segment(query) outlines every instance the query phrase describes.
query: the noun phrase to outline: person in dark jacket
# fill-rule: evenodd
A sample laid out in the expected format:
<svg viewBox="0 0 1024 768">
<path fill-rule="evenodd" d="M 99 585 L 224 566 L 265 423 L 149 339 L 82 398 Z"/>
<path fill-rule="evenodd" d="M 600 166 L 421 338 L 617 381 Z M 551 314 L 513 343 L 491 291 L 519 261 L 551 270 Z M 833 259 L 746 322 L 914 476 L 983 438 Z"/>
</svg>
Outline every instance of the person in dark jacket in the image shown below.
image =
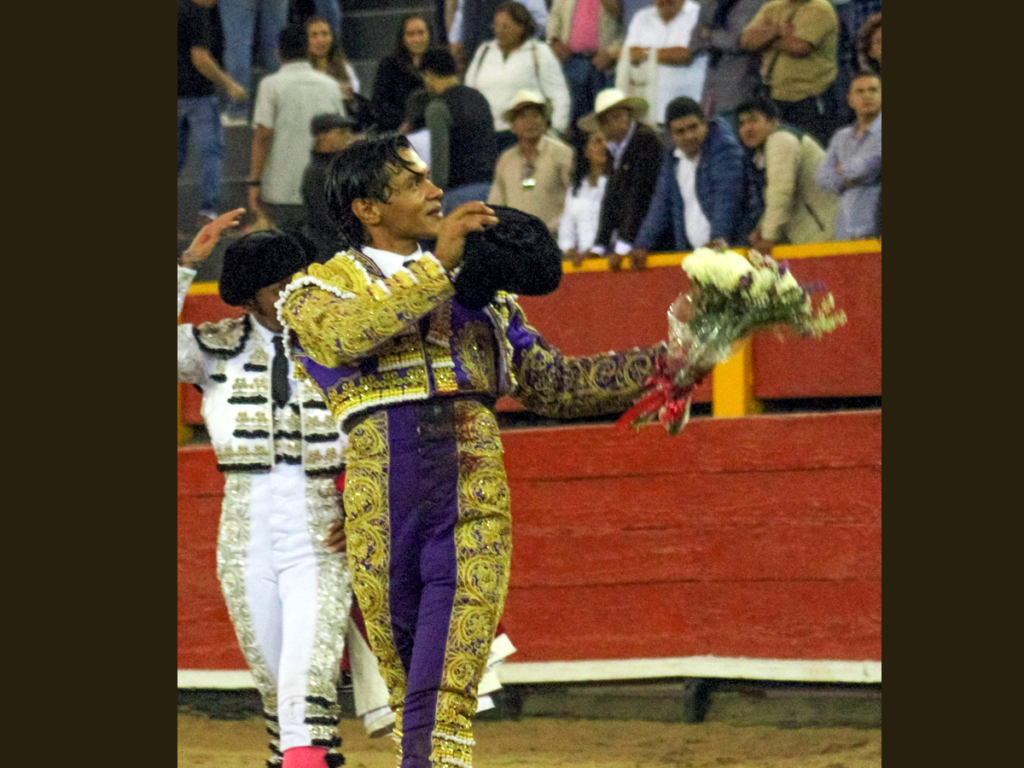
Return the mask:
<svg viewBox="0 0 1024 768">
<path fill-rule="evenodd" d="M 430 25 L 425 15 L 414 13 L 405 15 L 400 24 L 394 52 L 380 60 L 373 87 L 372 103 L 377 121 L 377 128 L 381 131 L 397 130 L 402 123 L 407 99 L 413 91 L 425 86 L 418 70 L 423 55 L 432 43 Z"/>
<path fill-rule="evenodd" d="M 498 154 L 493 119 L 487 99 L 477 90 L 459 84 L 454 57 L 448 50 L 438 48 L 426 51 L 422 59 L 420 70 L 427 88 L 434 96 L 426 107 L 425 114 L 426 127 L 430 132 L 430 158 L 431 182 L 445 191 L 442 202 L 444 216 L 466 201 L 475 200 L 483 202 L 487 200 Z"/>
<path fill-rule="evenodd" d="M 706 120 L 699 104 L 688 97 L 679 97 L 668 103 L 665 122 L 676 148 L 665 153 L 657 184 L 649 209 L 629 255 L 634 269 L 643 269 L 648 252 L 666 229 L 671 228 L 675 250 L 685 251 L 704 246 L 723 247 L 729 243 L 744 242 L 749 234 L 747 208 L 745 153 L 726 121 L 721 118 Z"/>
<path fill-rule="evenodd" d="M 608 179 L 602 204 L 597 238 L 586 258 L 608 255 L 610 268 L 618 271 L 623 256 L 629 253 L 643 221 L 655 189 L 662 152 L 662 143 L 653 129 L 640 122 L 648 110 L 648 103 L 640 97 L 627 97 L 620 89 L 611 88 L 600 91 L 595 100 L 595 111 L 577 120 L 578 128 L 588 132 L 601 129 L 609 149 L 605 167 Z"/>
<path fill-rule="evenodd" d="M 337 226 L 330 214 L 325 188 L 328 165 L 352 140 L 354 121 L 346 116 L 335 114 L 321 114 L 312 119 L 310 129 L 315 141 L 310 162 L 303 175 L 301 191 L 306 217 L 302 230 L 316 245 L 318 263 L 324 263 L 344 247 L 339 238 Z"/>
</svg>

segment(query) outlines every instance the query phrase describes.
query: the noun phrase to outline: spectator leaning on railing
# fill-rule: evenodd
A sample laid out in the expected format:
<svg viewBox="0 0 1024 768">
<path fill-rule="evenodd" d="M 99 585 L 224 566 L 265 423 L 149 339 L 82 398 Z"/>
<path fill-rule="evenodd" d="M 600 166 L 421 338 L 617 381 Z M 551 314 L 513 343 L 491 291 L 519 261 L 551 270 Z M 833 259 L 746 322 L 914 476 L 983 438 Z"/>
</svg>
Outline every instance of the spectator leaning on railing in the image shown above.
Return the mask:
<svg viewBox="0 0 1024 768">
<path fill-rule="evenodd" d="M 748 233 L 744 163 L 744 153 L 727 122 L 721 117 L 706 121 L 699 103 L 687 97 L 677 97 L 667 107 L 665 121 L 675 147 L 665 155 L 651 204 L 629 255 L 633 269 L 643 269 L 648 251 L 658 242 L 664 230 L 671 228 L 674 249 L 684 251 L 708 245 L 720 246 L 737 242 Z"/>
<path fill-rule="evenodd" d="M 880 209 L 882 156 L 881 79 L 877 74 L 868 72 L 857 75 L 851 83 L 848 101 L 856 116 L 856 124 L 841 129 L 835 134 L 817 171 L 816 180 L 821 187 L 840 196 L 835 225 L 835 239 L 846 240 L 876 237 L 880 234 Z"/>
<path fill-rule="evenodd" d="M 832 5 L 826 0 L 768 0 L 743 32 L 741 44 L 745 50 L 762 52 L 761 76 L 764 86 L 770 89 L 771 98 L 777 102 L 783 121 L 815 136 L 823 145 L 827 143 L 834 127 L 834 107 L 829 96 L 829 87 L 837 75 L 838 20 Z"/>
<path fill-rule="evenodd" d="M 588 256 L 604 256 L 609 249 L 617 256 L 628 254 L 648 210 L 658 176 L 663 146 L 654 130 L 641 122 L 650 107 L 645 99 L 634 97 L 628 97 L 620 90 L 612 88 L 600 92 L 595 100 L 595 110 L 578 121 L 580 129 L 590 132 L 599 128 L 605 137 L 608 149 L 605 171 L 609 178 L 601 208 L 599 228 L 595 243 Z M 620 259 L 613 256 L 610 262 L 614 268 L 618 267 Z"/>
<path fill-rule="evenodd" d="M 737 110 L 740 140 L 752 153 L 752 160 L 757 172 L 758 186 L 764 200 L 764 213 L 748 240 L 752 247 L 764 254 L 769 253 L 774 245 L 781 243 L 799 244 L 832 240 L 837 202 L 835 194 L 819 187 L 816 181 L 816 172 L 826 152 L 810 134 L 780 124 L 777 107 L 770 99 L 759 97 L 741 104 Z"/>
</svg>

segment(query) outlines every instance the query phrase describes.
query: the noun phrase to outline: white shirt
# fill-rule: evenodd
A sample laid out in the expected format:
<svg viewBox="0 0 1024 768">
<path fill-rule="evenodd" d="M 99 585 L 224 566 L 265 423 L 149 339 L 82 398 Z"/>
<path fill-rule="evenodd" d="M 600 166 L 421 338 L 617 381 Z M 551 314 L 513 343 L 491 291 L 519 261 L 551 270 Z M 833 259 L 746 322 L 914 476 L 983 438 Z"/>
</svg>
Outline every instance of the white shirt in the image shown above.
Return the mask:
<svg viewBox="0 0 1024 768">
<path fill-rule="evenodd" d="M 405 256 L 384 250 L 363 245 L 360 251 L 374 262 L 387 279 L 392 277 L 398 270 L 402 268 L 405 262 L 421 258 L 424 254 L 421 247 L 417 244 L 416 249 L 413 254 Z"/>
<path fill-rule="evenodd" d="M 688 66 L 652 65 L 657 49 L 682 46 L 689 48 L 692 34 L 700 12 L 700 5 L 693 0 L 685 0 L 683 7 L 667 25 L 660 17 L 655 6 L 637 11 L 630 23 L 623 45 L 623 52 L 617 72 L 616 86 L 628 94 L 647 98 L 653 109 L 652 119 L 657 123 L 664 123 L 666 105 L 677 96 L 687 96 L 700 103 L 709 59 L 706 54 L 698 55 Z M 648 61 L 637 66 L 630 65 L 628 51 L 630 47 L 651 48 Z M 647 81 L 652 74 L 657 83 L 652 84 Z M 648 98 L 652 85 L 654 99 Z"/>
<path fill-rule="evenodd" d="M 700 155 L 693 159 L 688 158 L 683 151 L 677 148 L 673 153 L 678 159 L 676 175 L 684 206 L 684 221 L 687 238 L 693 248 L 700 248 L 710 240 L 711 226 L 702 209 L 696 191 L 696 171 Z"/>
<path fill-rule="evenodd" d="M 255 316 L 250 314 L 251 327 L 262 339 L 264 348 L 269 356 L 271 367 L 275 355 L 274 338 L 282 336 L 269 330 L 260 323 Z M 289 394 L 289 400 L 293 396 L 295 384 L 293 378 L 295 372 L 294 368 L 295 364 L 291 357 L 287 355 Z"/>
<path fill-rule="evenodd" d="M 589 177 L 584 179 L 576 193 L 570 188 L 566 195 L 563 212 L 558 231 L 559 248 L 563 251 L 574 248 L 580 253 L 585 253 L 593 247 L 598 232 L 601 206 L 608 178 L 603 175 L 598 178 L 596 186 L 591 186 Z"/>
<path fill-rule="evenodd" d="M 620 166 L 622 161 L 622 157 L 628 144 L 636 130 L 636 121 L 632 120 L 625 136 L 621 142 L 615 142 L 608 139 L 606 143 L 609 151 L 612 155 L 613 159 L 613 167 L 616 171 Z"/>
<path fill-rule="evenodd" d="M 556 130 L 564 133 L 568 127 L 570 112 L 570 100 L 568 88 L 560 63 L 546 43 L 531 39 L 522 44 L 505 58 L 495 40 L 483 43 L 477 50 L 466 72 L 464 84 L 479 91 L 487 98 L 494 121 L 495 131 L 509 130 L 509 126 L 501 116 L 510 107 L 516 93 L 523 89 L 537 91 L 550 100 L 552 108 L 552 125 Z"/>
<path fill-rule="evenodd" d="M 343 100 L 337 81 L 329 75 L 316 71 L 307 60 L 284 63 L 277 73 L 265 77 L 259 84 L 253 118 L 253 127 L 261 125 L 274 131 L 271 148 L 261 179 L 261 197 L 268 203 L 282 205 L 302 205 L 301 186 L 304 171 L 314 144 L 314 139 L 310 131 L 310 121 L 317 115 L 327 113 L 346 115 Z"/>
</svg>

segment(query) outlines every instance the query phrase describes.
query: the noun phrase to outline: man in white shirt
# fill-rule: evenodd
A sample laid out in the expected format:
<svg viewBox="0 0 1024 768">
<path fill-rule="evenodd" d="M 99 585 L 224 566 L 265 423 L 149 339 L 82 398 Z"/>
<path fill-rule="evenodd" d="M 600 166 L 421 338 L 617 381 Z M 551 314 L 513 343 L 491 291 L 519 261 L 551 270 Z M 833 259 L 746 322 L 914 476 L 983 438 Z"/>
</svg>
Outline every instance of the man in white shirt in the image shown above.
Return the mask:
<svg viewBox="0 0 1024 768">
<path fill-rule="evenodd" d="M 262 213 L 280 229 L 292 229 L 301 225 L 306 217 L 301 191 L 303 173 L 315 141 L 308 130 L 311 120 L 320 114 L 346 114 L 341 91 L 333 78 L 315 70 L 306 58 L 308 38 L 304 28 L 289 24 L 279 35 L 279 56 L 283 64 L 278 72 L 263 79 L 259 85 L 253 119 L 254 134 L 252 143 L 249 184 L 249 208 Z"/>
<path fill-rule="evenodd" d="M 674 97 L 685 96 L 700 101 L 708 65 L 708 56 L 704 54 L 694 57 L 690 50 L 691 38 L 700 13 L 700 5 L 693 0 L 655 0 L 654 7 L 638 11 L 629 25 L 616 71 L 616 87 L 629 95 L 645 98 L 653 106 L 655 119 L 660 119 L 665 113 L 668 104 Z"/>
</svg>

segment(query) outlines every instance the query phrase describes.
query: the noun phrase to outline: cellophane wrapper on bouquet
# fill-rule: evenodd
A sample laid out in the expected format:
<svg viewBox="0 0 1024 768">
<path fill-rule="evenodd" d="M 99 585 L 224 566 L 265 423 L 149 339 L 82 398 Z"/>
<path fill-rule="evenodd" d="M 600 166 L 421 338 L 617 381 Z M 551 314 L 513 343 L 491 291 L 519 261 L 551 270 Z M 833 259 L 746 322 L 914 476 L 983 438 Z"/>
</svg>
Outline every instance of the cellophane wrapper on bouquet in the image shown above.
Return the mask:
<svg viewBox="0 0 1024 768">
<path fill-rule="evenodd" d="M 638 428 L 658 421 L 674 436 L 688 423 L 693 389 L 720 363 L 731 357 L 735 343 L 760 331 L 788 327 L 801 336 L 818 338 L 846 323 L 845 312 L 836 309 L 832 294 L 826 294 L 815 308 L 810 294 L 824 287 L 799 284 L 786 264 L 780 264 L 752 250 L 748 258 L 732 250 L 718 251 L 702 247 L 683 259 L 682 267 L 691 280 L 691 291 L 679 295 L 668 310 L 668 349 L 666 357 L 658 360 L 655 373 L 645 383 L 645 393 L 619 421 L 620 428 Z"/>
</svg>

